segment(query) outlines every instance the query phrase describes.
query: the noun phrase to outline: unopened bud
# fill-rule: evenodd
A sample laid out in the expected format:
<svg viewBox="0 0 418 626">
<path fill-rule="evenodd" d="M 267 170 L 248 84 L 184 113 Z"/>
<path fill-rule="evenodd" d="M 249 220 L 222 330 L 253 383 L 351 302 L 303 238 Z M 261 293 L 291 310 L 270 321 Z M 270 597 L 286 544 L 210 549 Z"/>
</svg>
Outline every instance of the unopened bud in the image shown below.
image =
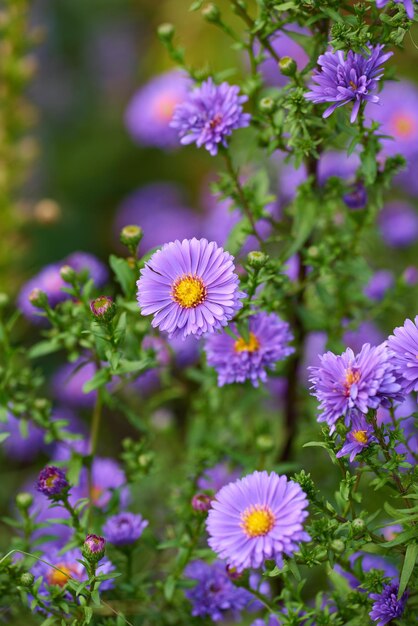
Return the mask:
<svg viewBox="0 0 418 626">
<path fill-rule="evenodd" d="M 257 437 L 256 441 L 256 445 L 259 450 L 263 452 L 267 452 L 271 451 L 274 447 L 274 443 L 273 438 L 269 435 L 262 434 Z"/>
<path fill-rule="evenodd" d="M 242 572 L 241 572 L 236 569 L 238 568 L 228 565 L 226 567 L 226 572 L 229 579 L 233 581 L 237 580 L 242 577 Z"/>
<path fill-rule="evenodd" d="M 267 254 L 259 251 L 252 251 L 248 253 L 247 260 L 249 265 L 254 269 L 260 269 L 265 266 L 269 258 Z"/>
<path fill-rule="evenodd" d="M 107 296 L 103 295 L 91 301 L 90 306 L 91 311 L 95 319 L 99 321 L 108 322 L 114 317 L 116 310 L 116 306 L 111 298 Z"/>
<path fill-rule="evenodd" d="M 38 288 L 34 288 L 30 293 L 28 298 L 30 303 L 35 307 L 41 309 L 45 309 L 48 305 L 48 299 L 47 294 Z"/>
<path fill-rule="evenodd" d="M 335 553 L 340 554 L 344 552 L 345 548 L 345 544 L 342 540 L 338 539 L 336 539 L 331 542 L 331 548 Z"/>
<path fill-rule="evenodd" d="M 294 76 L 297 70 L 297 65 L 294 59 L 288 56 L 285 56 L 280 59 L 279 63 L 279 67 L 282 74 L 289 77 Z"/>
<path fill-rule="evenodd" d="M 137 247 L 143 236 L 143 232 L 142 228 L 136 225 L 126 225 L 122 230 L 120 234 L 120 239 L 121 243 L 127 246 L 130 250 Z"/>
<path fill-rule="evenodd" d="M 193 496 L 191 503 L 194 510 L 200 512 L 208 512 L 211 507 L 212 498 L 208 494 L 198 493 Z"/>
<path fill-rule="evenodd" d="M 259 105 L 260 111 L 264 113 L 273 113 L 276 107 L 276 103 L 274 99 L 270 97 L 265 97 L 260 100 Z"/>
<path fill-rule="evenodd" d="M 21 510 L 26 511 L 30 508 L 33 503 L 34 498 L 32 494 L 27 492 L 22 492 L 17 494 L 16 499 L 16 503 L 17 507 Z"/>
<path fill-rule="evenodd" d="M 33 574 L 29 572 L 26 572 L 21 575 L 20 582 L 20 584 L 24 587 L 31 587 L 33 584 L 35 579 Z"/>
<path fill-rule="evenodd" d="M 63 281 L 69 284 L 71 284 L 75 281 L 76 277 L 76 272 L 72 267 L 68 265 L 65 265 L 61 267 L 60 271 L 60 275 Z"/>
<path fill-rule="evenodd" d="M 105 548 L 106 542 L 104 538 L 100 536 L 93 534 L 88 534 L 83 544 L 82 549 L 82 553 L 85 558 L 91 563 L 96 563 L 103 558 L 105 552 Z"/>
<path fill-rule="evenodd" d="M 215 23 L 220 21 L 219 20 L 221 15 L 219 10 L 217 6 L 212 3 L 210 3 L 202 10 L 202 14 L 205 19 L 209 22 Z"/>
<path fill-rule="evenodd" d="M 164 23 L 159 26 L 157 31 L 158 35 L 159 38 L 164 42 L 170 42 L 173 38 L 175 31 L 175 30 L 174 26 L 170 23 Z"/>
<path fill-rule="evenodd" d="M 353 530 L 357 533 L 364 532 L 364 531 L 366 527 L 364 520 L 360 518 L 357 518 L 352 521 L 352 526 Z"/>
</svg>

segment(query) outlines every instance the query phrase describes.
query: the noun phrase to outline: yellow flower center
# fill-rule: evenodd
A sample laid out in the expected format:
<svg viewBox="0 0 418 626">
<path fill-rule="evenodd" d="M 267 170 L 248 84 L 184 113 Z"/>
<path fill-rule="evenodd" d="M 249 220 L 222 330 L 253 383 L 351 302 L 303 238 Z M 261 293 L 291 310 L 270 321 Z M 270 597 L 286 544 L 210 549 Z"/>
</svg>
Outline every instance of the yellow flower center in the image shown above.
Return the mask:
<svg viewBox="0 0 418 626">
<path fill-rule="evenodd" d="M 241 526 L 247 536 L 251 538 L 265 535 L 270 532 L 274 525 L 275 521 L 275 517 L 270 508 L 266 506 L 257 505 L 249 507 L 245 510 L 241 517 L 242 521 Z"/>
<path fill-rule="evenodd" d="M 352 434 L 353 438 L 359 443 L 363 444 L 367 444 L 368 440 L 367 435 L 367 431 L 363 430 L 356 430 L 358 431 L 353 431 Z"/>
<path fill-rule="evenodd" d="M 156 104 L 155 109 L 156 115 L 159 120 L 163 122 L 169 122 L 173 115 L 175 107 L 179 103 L 179 99 L 170 95 L 164 95 Z"/>
<path fill-rule="evenodd" d="M 103 492 L 103 488 L 96 486 L 92 486 L 90 493 L 90 499 L 92 500 L 93 504 L 97 505 L 101 496 Z"/>
<path fill-rule="evenodd" d="M 66 585 L 69 579 L 72 575 L 76 573 L 76 566 L 71 566 L 64 564 L 60 563 L 55 566 L 59 569 L 52 569 L 48 572 L 47 576 L 47 580 L 48 584 L 57 586 L 62 587 Z"/>
<path fill-rule="evenodd" d="M 351 386 L 359 382 L 361 376 L 359 371 L 357 370 L 353 370 L 350 368 L 346 370 L 345 383 L 344 382 L 345 391 L 345 395 L 348 396 L 350 395 Z"/>
<path fill-rule="evenodd" d="M 402 138 L 407 138 L 413 133 L 415 129 L 415 125 L 414 121 L 410 116 L 402 114 L 398 114 L 393 119 L 393 127 L 395 131 L 395 134 Z"/>
<path fill-rule="evenodd" d="M 234 346 L 234 352 L 254 352 L 258 350 L 260 346 L 260 344 L 256 336 L 251 332 L 248 341 L 241 337 L 235 341 Z"/>
<path fill-rule="evenodd" d="M 207 295 L 207 290 L 201 278 L 190 275 L 184 275 L 178 279 L 173 285 L 172 290 L 172 299 L 183 308 L 194 308 L 203 303 Z"/>
</svg>

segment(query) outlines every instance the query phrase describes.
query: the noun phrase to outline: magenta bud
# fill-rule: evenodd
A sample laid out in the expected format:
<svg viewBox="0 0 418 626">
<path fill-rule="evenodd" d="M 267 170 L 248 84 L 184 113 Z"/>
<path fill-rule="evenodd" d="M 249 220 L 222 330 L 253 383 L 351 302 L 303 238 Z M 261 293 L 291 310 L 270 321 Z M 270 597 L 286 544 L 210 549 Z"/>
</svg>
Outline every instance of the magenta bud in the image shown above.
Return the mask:
<svg viewBox="0 0 418 626">
<path fill-rule="evenodd" d="M 86 538 L 83 545 L 82 549 L 82 553 L 85 558 L 90 562 L 95 563 L 99 561 L 104 555 L 106 542 L 104 538 L 100 536 L 93 534 L 89 534 Z"/>
<path fill-rule="evenodd" d="M 212 498 L 208 495 L 203 493 L 198 493 L 193 496 L 191 503 L 192 507 L 195 511 L 204 512 L 208 512 L 211 507 Z"/>
<path fill-rule="evenodd" d="M 99 320 L 108 321 L 114 317 L 116 307 L 111 297 L 103 295 L 91 301 L 90 306 L 91 311 L 94 317 Z"/>
</svg>

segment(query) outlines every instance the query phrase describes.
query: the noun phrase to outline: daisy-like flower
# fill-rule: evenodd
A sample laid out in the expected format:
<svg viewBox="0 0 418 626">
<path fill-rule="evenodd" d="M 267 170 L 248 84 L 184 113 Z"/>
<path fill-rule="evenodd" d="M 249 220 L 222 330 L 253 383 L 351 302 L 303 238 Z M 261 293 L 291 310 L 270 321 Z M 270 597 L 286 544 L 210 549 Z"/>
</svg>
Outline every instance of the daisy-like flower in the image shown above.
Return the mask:
<svg viewBox="0 0 418 626">
<path fill-rule="evenodd" d="M 70 486 L 67 480 L 65 472 L 56 466 L 47 466 L 40 472 L 37 483 L 37 490 L 46 496 L 51 499 L 56 499 L 66 494 Z"/>
<path fill-rule="evenodd" d="M 371 594 L 370 597 L 374 602 L 372 609 L 369 614 L 369 615 L 373 621 L 377 622 L 377 626 L 384 626 L 394 619 L 401 617 L 404 611 L 406 602 L 408 597 L 406 591 L 398 601 L 397 597 L 399 586 L 397 583 L 392 583 L 385 586 L 381 594 Z"/>
<path fill-rule="evenodd" d="M 199 86 L 194 88 L 188 95 L 184 102 L 176 107 L 170 127 L 178 130 L 181 144 L 187 145 L 195 142 L 198 148 L 204 146 L 212 156 L 217 154 L 219 145 L 227 147 L 226 138 L 231 135 L 233 130 L 249 126 L 251 116 L 243 112 L 242 104 L 248 100 L 247 96 L 239 94 L 239 87 L 230 85 L 225 82 L 217 86 L 210 78 Z"/>
<path fill-rule="evenodd" d="M 340 451 L 336 454 L 337 458 L 350 455 L 349 461 L 352 463 L 356 455 L 360 453 L 372 443 L 376 441 L 376 439 L 373 434 L 373 427 L 369 424 L 361 413 L 353 412 L 351 415 L 351 426 L 349 432 L 347 433 L 346 440 Z"/>
<path fill-rule="evenodd" d="M 193 335 L 197 336 L 220 329 L 227 324 L 242 305 L 240 301 L 244 294 L 238 291 L 239 283 L 238 277 L 234 272 L 234 258 L 213 242 L 209 242 L 205 239 L 198 240 L 194 238 L 190 240 L 176 241 L 164 245 L 162 249 L 156 252 L 141 271 L 141 276 L 137 283 L 138 289 L 137 298 L 142 315 L 154 315 L 152 326 L 168 333 L 169 337 Z"/>
<path fill-rule="evenodd" d="M 291 556 L 297 550 L 299 542 L 311 540 L 309 536 L 303 529 L 303 523 L 309 513 L 305 510 L 309 504 L 306 495 L 298 484 L 273 472 L 269 474 L 265 471 L 261 472 L 257 471 L 237 481 L 224 486 L 217 494 L 208 515 L 206 524 L 209 535 L 208 543 L 213 550 L 232 567 L 240 571 L 249 567 L 260 568 L 266 559 L 275 559 L 280 568 L 283 564 L 283 555 Z"/>
<path fill-rule="evenodd" d="M 218 386 L 236 382 L 241 383 L 249 379 L 256 388 L 260 381 L 267 382 L 266 370 L 273 368 L 276 362 L 282 360 L 295 351 L 288 343 L 293 339 L 288 323 L 284 322 L 275 314 L 262 312 L 249 317 L 249 332 L 247 337 L 238 336 L 238 331 L 235 325 L 231 325 L 231 331 L 236 334 L 236 338 L 225 332 L 208 337 L 205 344 L 205 348 L 208 364 L 216 369 L 218 373 Z"/>
<path fill-rule="evenodd" d="M 397 4 L 403 4 L 403 5 L 408 16 L 411 20 L 414 18 L 414 1 L 412 0 L 392 0 Z M 386 6 L 388 4 L 389 0 L 376 0 L 376 5 L 378 8 L 382 8 Z"/>
<path fill-rule="evenodd" d="M 338 108 L 350 102 L 354 103 L 350 121 L 355 122 L 362 102 L 379 102 L 379 97 L 375 94 L 377 83 L 383 75 L 382 65 L 392 56 L 393 52 L 383 53 L 383 45 L 369 46 L 366 54 L 356 53 L 350 50 L 345 59 L 343 51 L 333 52 L 329 51 L 319 56 L 318 60 L 321 70 L 316 70 L 313 77 L 313 82 L 310 86 L 310 91 L 305 94 L 306 99 L 310 100 L 317 104 L 322 103 L 332 103 L 323 114 L 324 118 L 328 117 Z"/>
<path fill-rule="evenodd" d="M 329 425 L 331 434 L 334 432 L 337 420 L 341 417 L 345 417 L 348 424 L 351 410 L 356 409 L 365 415 L 370 409 L 377 409 L 380 405 L 388 406 L 390 400 L 402 401 L 401 387 L 391 354 L 384 343 L 376 347 L 366 343 L 357 355 L 349 348 L 341 355 L 336 355 L 329 351 L 320 357 L 320 367 L 309 367 L 312 393 L 320 401 L 319 408 L 322 413 L 318 418 L 318 422 L 325 422 Z"/>
<path fill-rule="evenodd" d="M 113 516 L 108 519 L 103 527 L 103 532 L 107 540 L 114 545 L 119 546 L 129 545 L 135 542 L 142 534 L 144 530 L 148 525 L 148 521 L 143 519 L 141 515 L 128 512 L 123 512 L 114 516 Z"/>
<path fill-rule="evenodd" d="M 394 362 L 397 370 L 402 377 L 402 384 L 404 392 L 407 394 L 413 391 L 418 391 L 418 316 L 416 316 L 414 322 L 406 318 L 403 326 L 394 329 L 394 334 L 388 337 L 388 346 L 394 355 Z"/>
</svg>

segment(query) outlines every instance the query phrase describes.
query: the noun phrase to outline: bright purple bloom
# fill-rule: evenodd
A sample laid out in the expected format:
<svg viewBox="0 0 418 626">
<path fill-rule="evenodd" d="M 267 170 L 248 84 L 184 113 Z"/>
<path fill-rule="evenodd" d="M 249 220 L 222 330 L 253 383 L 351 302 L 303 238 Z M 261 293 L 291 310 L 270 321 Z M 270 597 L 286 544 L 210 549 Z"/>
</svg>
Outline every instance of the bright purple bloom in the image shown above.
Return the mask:
<svg viewBox="0 0 418 626">
<path fill-rule="evenodd" d="M 207 491 L 217 492 L 225 485 L 236 480 L 240 477 L 241 472 L 236 469 L 231 469 L 230 465 L 226 462 L 221 462 L 210 468 L 206 469 L 198 479 L 197 482 L 197 486 L 201 489 Z"/>
<path fill-rule="evenodd" d="M 403 387 L 403 391 L 407 394 L 413 391 L 418 391 L 418 316 L 416 316 L 414 322 L 406 318 L 403 326 L 394 329 L 394 334 L 389 337 L 388 342 L 388 347 L 392 352 L 394 356 L 394 363 L 397 370 L 402 377 L 401 383 Z"/>
<path fill-rule="evenodd" d="M 397 583 L 392 583 L 385 586 L 381 594 L 370 594 L 370 598 L 375 601 L 369 615 L 373 621 L 377 622 L 377 626 L 384 626 L 394 619 L 401 617 L 404 611 L 408 595 L 406 591 L 398 601 L 397 597 L 399 586 Z"/>
<path fill-rule="evenodd" d="M 385 296 L 387 291 L 393 287 L 394 283 L 394 277 L 392 272 L 388 270 L 379 270 L 375 272 L 366 285 L 363 290 L 364 295 L 370 299 L 376 301 L 381 301 Z"/>
<path fill-rule="evenodd" d="M 346 440 L 342 448 L 336 455 L 337 458 L 350 455 L 349 462 L 353 462 L 354 458 L 372 443 L 377 441 L 373 434 L 373 427 L 368 423 L 363 415 L 355 411 L 351 413 L 351 424 L 350 429 L 346 436 Z"/>
<path fill-rule="evenodd" d="M 44 434 L 43 430 L 33 425 L 33 423 L 22 418 L 18 419 L 10 413 L 7 414 L 6 422 L 0 422 L 0 433 L 9 433 L 9 437 L 2 442 L 1 446 L 6 456 L 11 459 L 18 462 L 28 462 L 32 460 L 37 456 L 44 446 Z M 21 430 L 22 423 L 26 421 L 25 431 Z M 23 435 L 22 432 L 26 432 L 27 429 L 27 434 Z"/>
<path fill-rule="evenodd" d="M 388 82 L 379 97 L 381 106 L 375 107 L 367 118 L 380 122 L 379 134 L 392 136 L 394 139 L 381 139 L 385 154 L 392 155 L 399 153 L 408 159 L 418 156 L 418 89 L 416 84 L 403 80 L 401 82 Z M 409 178 L 416 178 L 412 169 Z"/>
<path fill-rule="evenodd" d="M 197 560 L 190 563 L 186 568 L 184 573 L 187 578 L 197 581 L 195 586 L 184 593 L 193 606 L 192 611 L 192 616 L 204 617 L 208 616 L 214 622 L 221 621 L 230 615 L 236 619 L 240 619 L 240 612 L 248 607 L 254 599 L 251 593 L 245 589 L 235 586 L 228 575 L 225 564 L 219 561 L 210 564 Z"/>
<path fill-rule="evenodd" d="M 392 56 L 393 52 L 382 53 L 384 45 L 368 46 L 368 53 L 364 55 L 350 50 L 345 59 L 342 51 L 333 52 L 329 51 L 319 56 L 318 60 L 321 70 L 316 70 L 313 77 L 313 82 L 310 86 L 311 91 L 304 95 L 309 100 L 317 104 L 330 102 L 332 103 L 323 114 L 324 119 L 332 114 L 336 108 L 354 101 L 350 122 L 355 122 L 362 102 L 379 102 L 379 97 L 375 94 L 377 87 L 377 83 L 383 75 L 382 65 Z"/>
<path fill-rule="evenodd" d="M 273 472 L 269 474 L 265 471 L 256 472 L 225 486 L 218 492 L 209 512 L 206 524 L 209 537 L 208 543 L 220 558 L 226 559 L 228 564 L 240 571 L 246 568 L 260 568 L 266 559 L 274 559 L 280 568 L 283 564 L 283 554 L 290 556 L 298 549 L 300 541 L 309 541 L 310 537 L 303 529 L 303 523 L 309 513 L 305 510 L 308 504 L 306 495 L 298 484 Z"/>
<path fill-rule="evenodd" d="M 322 355 L 320 367 L 309 367 L 311 373 L 312 393 L 320 402 L 319 407 L 321 414 L 318 418 L 318 422 L 326 422 L 334 433 L 336 423 L 340 417 L 345 417 L 348 421 L 352 408 L 366 414 L 370 408 L 375 409 L 382 405 L 386 407 L 391 399 L 402 400 L 401 389 L 391 356 L 385 343 L 373 348 L 367 342 L 357 355 L 349 348 L 341 355 L 336 355 L 329 351 Z"/>
<path fill-rule="evenodd" d="M 114 227 L 115 235 L 119 241 L 119 233 L 125 225 L 138 224 L 143 229 L 143 236 L 139 245 L 139 251 L 143 254 L 154 248 L 161 246 L 168 241 L 178 239 L 191 238 L 201 233 L 201 223 L 200 216 L 188 206 L 183 197 L 182 190 L 173 183 L 163 182 L 153 182 L 142 187 L 132 193 L 124 199 L 118 209 L 115 220 Z"/>
<path fill-rule="evenodd" d="M 54 499 L 63 495 L 68 491 L 69 485 L 64 471 L 57 467 L 53 466 L 47 466 L 39 474 L 37 485 L 37 490 L 49 498 Z"/>
<path fill-rule="evenodd" d="M 92 254 L 80 251 L 75 251 L 68 256 L 63 260 L 62 265 L 69 265 L 77 273 L 86 272 L 91 280 L 92 279 L 96 287 L 101 287 L 107 282 L 109 275 L 107 268 L 99 259 Z"/>
<path fill-rule="evenodd" d="M 403 5 L 408 16 L 411 20 L 414 18 L 414 4 L 413 0 L 392 0 L 397 4 L 403 4 Z M 376 0 L 376 5 L 378 8 L 382 8 L 386 6 L 389 1 L 390 0 Z"/>
<path fill-rule="evenodd" d="M 227 146 L 226 138 L 231 135 L 233 130 L 249 126 L 251 116 L 243 112 L 242 104 L 248 100 L 247 96 L 239 94 L 239 87 L 230 85 L 225 82 L 217 86 L 210 77 L 209 79 L 191 91 L 183 103 L 176 107 L 170 126 L 178 130 L 181 143 L 185 145 L 195 142 L 198 148 L 204 146 L 212 156 L 217 154 L 219 145 Z"/>
<path fill-rule="evenodd" d="M 129 545 L 138 540 L 149 523 L 147 520 L 143 519 L 141 515 L 128 512 L 123 512 L 108 519 L 103 527 L 103 532 L 107 540 L 111 543 L 117 546 L 122 546 Z"/>
<path fill-rule="evenodd" d="M 170 337 L 180 335 L 184 337 L 191 335 L 197 336 L 220 329 L 228 323 L 242 305 L 240 301 L 244 294 L 238 291 L 239 285 L 238 277 L 234 272 L 234 258 L 213 242 L 209 242 L 205 239 L 198 240 L 194 238 L 190 240 L 176 241 L 164 245 L 162 249 L 156 252 L 146 264 L 137 283 L 138 288 L 137 297 L 142 315 L 154 315 L 152 326 L 168 333 Z"/>
<path fill-rule="evenodd" d="M 39 310 L 29 300 L 29 296 L 34 289 L 38 289 L 47 294 L 49 305 L 53 308 L 60 302 L 70 297 L 61 289 L 66 286 L 60 275 L 60 269 L 62 264 L 58 263 L 45 266 L 40 272 L 23 285 L 17 299 L 17 305 L 25 317 L 35 323 L 42 323 L 43 317 L 39 315 Z"/>
<path fill-rule="evenodd" d="M 379 216 L 379 225 L 381 234 L 384 241 L 387 245 L 394 247 L 405 247 L 410 245 L 418 239 L 418 214 L 414 207 L 408 204 L 401 202 L 397 202 L 388 205 L 382 210 Z"/>
<path fill-rule="evenodd" d="M 130 102 L 126 111 L 125 118 L 126 127 L 135 141 L 146 146 L 154 146 L 164 149 L 175 148 L 178 144 L 177 133 L 169 126 L 176 106 L 185 101 L 191 81 L 183 71 L 174 70 L 162 74 L 153 78 L 144 86 L 137 91 Z"/>
<path fill-rule="evenodd" d="M 239 336 L 237 328 L 234 324 L 230 324 L 230 329 L 236 336 L 235 338 L 225 331 L 219 334 L 213 334 L 206 339 L 205 348 L 208 364 L 216 369 L 218 376 L 218 385 L 221 386 L 235 382 L 242 383 L 249 379 L 255 388 L 259 385 L 259 381 L 267 382 L 267 369 L 273 369 L 276 363 L 295 351 L 288 343 L 293 339 L 288 323 L 281 320 L 276 314 L 262 312 L 248 317 L 248 337 Z"/>
</svg>

